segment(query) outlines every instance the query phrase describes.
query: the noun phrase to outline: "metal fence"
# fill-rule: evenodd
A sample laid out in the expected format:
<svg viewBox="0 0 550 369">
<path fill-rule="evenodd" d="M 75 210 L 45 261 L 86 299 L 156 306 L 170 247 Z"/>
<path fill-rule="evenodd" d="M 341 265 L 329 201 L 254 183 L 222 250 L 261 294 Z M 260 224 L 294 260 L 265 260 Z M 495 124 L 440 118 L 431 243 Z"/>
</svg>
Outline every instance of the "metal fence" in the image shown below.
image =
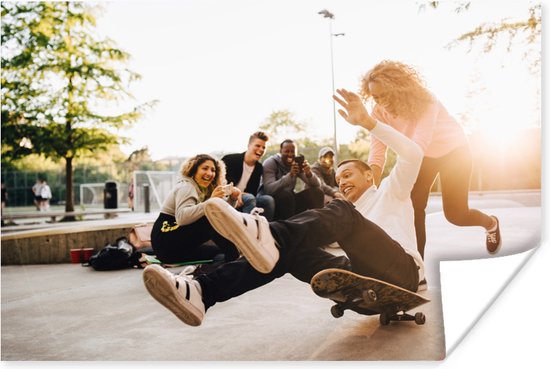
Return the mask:
<svg viewBox="0 0 550 369">
<path fill-rule="evenodd" d="M 52 205 L 65 203 L 66 193 L 66 186 L 65 182 L 66 178 L 64 171 L 2 171 L 1 178 L 6 188 L 8 195 L 8 206 L 32 206 L 34 198 L 32 187 L 38 178 L 45 178 L 52 191 L 52 198 L 50 202 Z M 111 179 L 109 174 L 99 170 L 102 168 L 88 168 L 76 168 L 73 174 L 73 189 L 75 205 L 80 205 L 81 193 L 81 185 L 89 183 L 103 183 Z M 119 194 L 127 192 L 127 184 L 120 183 Z M 126 197 L 122 198 L 118 197 L 120 201 L 126 201 Z"/>
</svg>

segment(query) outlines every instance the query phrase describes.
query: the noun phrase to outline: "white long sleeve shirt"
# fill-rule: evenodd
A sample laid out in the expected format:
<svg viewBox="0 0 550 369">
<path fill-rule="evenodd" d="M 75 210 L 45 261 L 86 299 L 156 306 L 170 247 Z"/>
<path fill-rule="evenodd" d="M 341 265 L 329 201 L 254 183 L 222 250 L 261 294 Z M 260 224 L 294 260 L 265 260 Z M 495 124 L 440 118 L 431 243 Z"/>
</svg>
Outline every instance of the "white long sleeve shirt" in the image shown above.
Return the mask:
<svg viewBox="0 0 550 369">
<path fill-rule="evenodd" d="M 365 191 L 354 204 L 357 210 L 366 218 L 381 227 L 389 236 L 400 244 L 407 253 L 413 257 L 419 267 L 419 280 L 424 279 L 424 263 L 417 249 L 416 235 L 414 224 L 414 212 L 410 195 L 412 189 L 416 181 L 423 157 L 423 153 L 419 146 L 401 133 L 388 125 L 378 122 L 376 126 L 369 132 L 376 138 L 396 152 L 397 156 L 397 161 L 395 166 L 387 177 L 383 180 L 378 188 L 374 185 Z"/>
</svg>

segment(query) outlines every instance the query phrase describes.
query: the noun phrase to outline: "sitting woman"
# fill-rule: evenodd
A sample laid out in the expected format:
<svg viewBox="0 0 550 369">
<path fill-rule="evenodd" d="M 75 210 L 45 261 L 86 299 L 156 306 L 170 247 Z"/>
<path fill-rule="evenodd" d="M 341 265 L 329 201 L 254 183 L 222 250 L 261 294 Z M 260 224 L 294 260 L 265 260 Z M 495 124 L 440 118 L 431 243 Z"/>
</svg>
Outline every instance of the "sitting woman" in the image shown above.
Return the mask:
<svg viewBox="0 0 550 369">
<path fill-rule="evenodd" d="M 172 190 L 164 202 L 159 215 L 154 224 L 151 235 L 152 247 L 158 259 L 164 263 L 177 263 L 191 261 L 211 259 L 224 253 L 226 262 L 234 260 L 240 255 L 232 243 L 218 234 L 212 227 L 205 216 L 203 202 L 212 197 L 226 198 L 229 203 L 234 206 L 240 201 L 241 191 L 234 187 L 228 195 L 222 185 L 225 180 L 225 167 L 223 163 L 208 155 L 201 154 L 191 158 L 182 165 L 181 172 L 182 178 Z"/>
</svg>

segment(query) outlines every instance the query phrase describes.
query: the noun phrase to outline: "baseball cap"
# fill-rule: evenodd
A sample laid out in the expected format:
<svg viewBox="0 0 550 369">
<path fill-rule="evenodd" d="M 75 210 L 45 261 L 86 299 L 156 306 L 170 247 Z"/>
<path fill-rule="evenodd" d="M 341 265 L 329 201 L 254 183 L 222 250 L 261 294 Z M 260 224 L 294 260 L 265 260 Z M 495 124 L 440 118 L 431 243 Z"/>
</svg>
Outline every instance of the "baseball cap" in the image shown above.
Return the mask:
<svg viewBox="0 0 550 369">
<path fill-rule="evenodd" d="M 328 147 L 324 147 L 320 149 L 318 158 L 324 157 L 326 154 L 331 153 L 334 155 L 334 152 L 332 148 Z"/>
</svg>

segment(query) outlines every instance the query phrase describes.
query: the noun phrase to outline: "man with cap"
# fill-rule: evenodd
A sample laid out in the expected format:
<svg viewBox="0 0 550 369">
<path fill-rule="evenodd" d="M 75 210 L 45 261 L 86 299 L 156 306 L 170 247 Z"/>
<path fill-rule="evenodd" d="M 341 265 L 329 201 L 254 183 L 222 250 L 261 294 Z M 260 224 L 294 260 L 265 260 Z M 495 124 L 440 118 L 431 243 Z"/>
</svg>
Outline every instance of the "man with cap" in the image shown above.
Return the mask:
<svg viewBox="0 0 550 369">
<path fill-rule="evenodd" d="M 334 151 L 329 147 L 324 147 L 319 150 L 318 161 L 314 163 L 311 167 L 312 172 L 315 173 L 321 182 L 321 188 L 324 194 L 324 203 L 326 204 L 336 198 L 344 199 L 344 195 L 339 192 L 335 177 L 335 172 L 333 168 L 334 164 Z"/>
</svg>

